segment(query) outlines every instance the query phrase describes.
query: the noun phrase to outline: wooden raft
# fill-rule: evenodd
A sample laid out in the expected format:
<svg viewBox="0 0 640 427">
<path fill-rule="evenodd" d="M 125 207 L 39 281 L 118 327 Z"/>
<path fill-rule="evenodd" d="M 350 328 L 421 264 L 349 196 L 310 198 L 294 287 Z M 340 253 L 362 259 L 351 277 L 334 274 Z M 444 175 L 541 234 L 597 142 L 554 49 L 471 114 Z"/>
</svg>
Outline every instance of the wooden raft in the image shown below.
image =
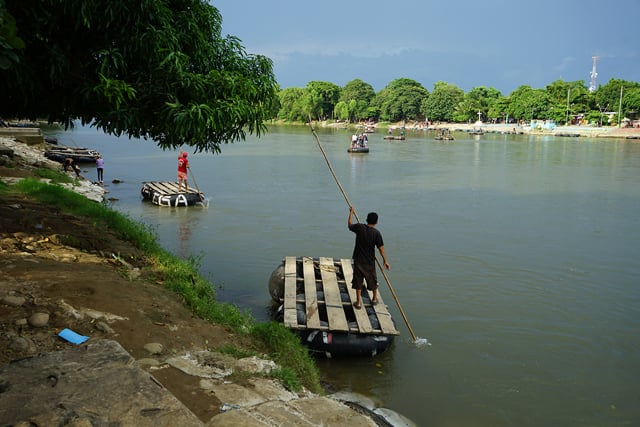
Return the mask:
<svg viewBox="0 0 640 427">
<path fill-rule="evenodd" d="M 166 181 L 155 181 L 151 182 L 145 182 L 144 184 L 150 189 L 161 195 L 168 196 L 179 194 L 179 188 L 177 182 Z M 199 192 L 195 189 L 191 187 L 187 187 L 187 192 L 183 194 L 192 194 L 199 195 Z"/>
<path fill-rule="evenodd" d="M 381 335 L 399 335 L 389 312 L 378 291 L 378 305 L 372 305 L 369 292 L 363 289 L 362 293 L 363 307 L 359 309 L 354 309 L 353 304 L 356 300 L 356 291 L 350 287 L 353 274 L 351 258 L 336 260 L 325 257 L 315 258 L 290 256 L 285 258 L 284 267 L 284 325 L 292 329 L 302 330 L 308 329 Z M 300 304 L 305 304 L 306 324 L 298 324 L 298 311 Z M 378 321 L 379 326 L 372 326 L 371 316 Z M 326 326 L 322 326 L 321 320 L 325 321 Z M 324 298 L 319 297 L 320 291 Z"/>
</svg>

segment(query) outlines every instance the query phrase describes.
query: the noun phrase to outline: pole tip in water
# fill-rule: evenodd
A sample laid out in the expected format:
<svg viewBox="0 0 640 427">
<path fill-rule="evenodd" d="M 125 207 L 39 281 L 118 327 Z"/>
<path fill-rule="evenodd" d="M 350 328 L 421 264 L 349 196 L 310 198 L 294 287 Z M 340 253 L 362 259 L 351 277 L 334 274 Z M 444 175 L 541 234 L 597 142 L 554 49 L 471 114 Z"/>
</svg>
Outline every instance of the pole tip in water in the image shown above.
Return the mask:
<svg viewBox="0 0 640 427">
<path fill-rule="evenodd" d="M 428 342 L 427 338 L 423 338 L 417 337 L 413 343 L 418 347 L 427 346 L 431 346 L 431 344 L 432 343 Z"/>
</svg>

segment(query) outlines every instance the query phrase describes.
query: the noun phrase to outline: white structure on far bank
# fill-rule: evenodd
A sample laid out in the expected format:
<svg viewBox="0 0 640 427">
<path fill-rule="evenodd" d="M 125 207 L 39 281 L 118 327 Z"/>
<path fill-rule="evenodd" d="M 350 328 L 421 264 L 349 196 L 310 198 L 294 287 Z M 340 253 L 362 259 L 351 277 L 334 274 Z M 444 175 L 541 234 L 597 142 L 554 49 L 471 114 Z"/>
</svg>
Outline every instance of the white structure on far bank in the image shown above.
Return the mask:
<svg viewBox="0 0 640 427">
<path fill-rule="evenodd" d="M 588 89 L 590 93 L 594 93 L 597 88 L 597 82 L 596 84 L 597 75 L 596 68 L 597 60 L 598 56 L 593 56 L 592 59 L 593 61 L 592 66 L 592 70 L 590 74 L 591 78 L 590 80 L 590 84 Z"/>
</svg>

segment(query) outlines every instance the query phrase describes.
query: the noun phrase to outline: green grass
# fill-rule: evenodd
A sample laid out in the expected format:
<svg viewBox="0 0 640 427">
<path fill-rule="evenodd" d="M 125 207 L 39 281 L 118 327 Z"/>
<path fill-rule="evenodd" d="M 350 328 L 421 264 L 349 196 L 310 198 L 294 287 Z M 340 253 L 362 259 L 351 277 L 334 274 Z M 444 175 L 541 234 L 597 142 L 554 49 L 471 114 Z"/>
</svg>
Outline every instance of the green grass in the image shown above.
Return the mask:
<svg viewBox="0 0 640 427">
<path fill-rule="evenodd" d="M 0 194 L 15 191 L 25 194 L 41 202 L 54 206 L 67 213 L 91 219 L 96 226 L 108 227 L 116 232 L 120 238 L 129 242 L 144 252 L 154 273 L 164 285 L 179 295 L 185 305 L 198 317 L 224 326 L 240 336 L 247 337 L 247 348 L 238 348 L 234 350 L 237 354 L 265 354 L 281 367 L 271 374 L 292 391 L 299 391 L 302 386 L 316 393 L 322 393 L 319 372 L 313 360 L 294 333 L 285 328 L 282 324 L 274 322 L 261 323 L 254 320 L 248 311 L 243 311 L 233 305 L 216 301 L 213 285 L 198 273 L 200 257 L 190 257 L 185 260 L 176 257 L 161 247 L 157 242 L 157 237 L 150 228 L 102 204 L 91 201 L 80 195 L 57 185 L 46 184 L 34 179 L 24 179 L 12 186 L 8 186 L 0 181 Z"/>
<path fill-rule="evenodd" d="M 40 178 L 49 179 L 53 183 L 70 183 L 75 182 L 69 175 L 58 170 L 51 169 L 47 168 L 39 168 L 34 171 L 34 175 Z"/>
</svg>

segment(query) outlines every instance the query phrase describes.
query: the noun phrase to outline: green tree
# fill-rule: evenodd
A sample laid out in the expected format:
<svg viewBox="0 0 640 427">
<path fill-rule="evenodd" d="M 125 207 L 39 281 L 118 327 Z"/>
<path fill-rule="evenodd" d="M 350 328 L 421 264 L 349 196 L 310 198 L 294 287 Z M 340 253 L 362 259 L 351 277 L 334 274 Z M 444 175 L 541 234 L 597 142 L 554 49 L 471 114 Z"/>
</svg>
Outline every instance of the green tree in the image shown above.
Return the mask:
<svg viewBox="0 0 640 427">
<path fill-rule="evenodd" d="M 506 123 L 507 120 L 511 121 L 511 118 L 509 117 L 510 103 L 509 98 L 504 96 L 500 96 L 493 101 L 491 105 L 487 114 L 489 118 L 498 120 Z"/>
<path fill-rule="evenodd" d="M 204 0 L 165 0 L 143 1 L 115 0 L 42 0 L 38 1 L 8 0 L 1 22 L 0 54 L 4 58 L 16 57 L 9 67 L 0 69 L 0 91 L 3 97 L 0 114 L 13 117 L 42 118 L 72 126 L 75 120 L 91 124 L 111 134 L 155 140 L 162 148 L 177 148 L 186 143 L 197 151 L 220 152 L 220 144 L 245 139 L 247 132 L 258 135 L 266 131 L 265 121 L 272 117 L 277 107 L 278 86 L 273 73 L 271 60 L 263 56 L 247 54 L 237 37 L 221 37 L 222 18 L 217 9 Z M 7 44 L 7 22 L 15 22 L 15 33 Z M 24 47 L 16 43 L 17 37 L 24 41 Z"/>
<path fill-rule="evenodd" d="M 509 95 L 509 107 L 507 112 L 509 116 L 515 119 L 527 121 L 534 119 L 549 119 L 553 112 L 552 103 L 546 90 L 544 89 L 534 89 L 527 85 L 522 85 Z"/>
<path fill-rule="evenodd" d="M 619 107 L 619 103 L 622 87 L 623 101 L 624 99 L 624 95 L 629 89 L 640 88 L 640 83 L 627 81 L 619 79 L 615 79 L 611 78 L 606 84 L 599 87 L 594 94 L 595 102 L 600 105 L 603 106 L 609 105 L 609 110 L 616 111 Z"/>
<path fill-rule="evenodd" d="M 615 124 L 619 124 L 620 107 L 622 107 L 622 118 L 629 117 L 637 117 L 640 107 L 640 83 L 627 81 L 618 79 L 611 79 L 608 83 L 598 88 L 594 94 L 594 97 L 599 109 L 604 108 L 609 111 L 614 111 L 617 113 L 614 117 Z M 622 99 L 622 106 L 619 105 Z"/>
<path fill-rule="evenodd" d="M 501 93 L 497 89 L 480 86 L 472 89 L 464 95 L 464 101 L 456 106 L 454 117 L 454 121 L 475 121 L 479 119 L 486 122 L 489 117 L 489 111 L 492 105 L 497 99 L 501 97 Z M 480 113 L 480 118 L 478 117 L 478 113 Z"/>
<path fill-rule="evenodd" d="M 640 87 L 632 87 L 627 89 L 626 93 L 623 93 L 623 107 L 625 112 L 629 114 L 633 114 L 638 115 L 640 111 Z"/>
<path fill-rule="evenodd" d="M 455 85 L 441 81 L 434 83 L 434 89 L 427 99 L 422 102 L 421 110 L 425 117 L 430 121 L 452 121 L 456 106 L 464 100 L 464 91 Z"/>
<path fill-rule="evenodd" d="M 0 0 L 0 70 L 5 70 L 18 63 L 19 58 L 15 51 L 24 48 L 24 42 L 17 34 L 17 29 L 15 20 L 11 14 L 10 15 L 6 9 L 6 5 L 4 0 Z"/>
<path fill-rule="evenodd" d="M 350 81 L 342 88 L 339 100 L 345 102 L 349 105 L 349 120 L 361 120 L 370 118 L 370 106 L 371 102 L 375 97 L 375 91 L 371 85 L 359 79 L 355 79 Z"/>
<path fill-rule="evenodd" d="M 317 81 L 312 81 L 307 84 L 305 92 L 305 98 L 307 106 L 307 112 L 312 115 L 312 119 L 325 120 L 331 116 L 339 99 L 341 90 L 340 87 L 331 82 Z"/>
<path fill-rule="evenodd" d="M 419 83 L 414 80 L 406 78 L 392 80 L 382 91 L 378 93 L 372 102 L 372 107 L 377 108 L 380 112 L 380 119 L 390 121 L 415 120 L 423 117 L 420 110 L 423 100 L 429 97 L 428 91 Z"/>
<path fill-rule="evenodd" d="M 591 110 L 592 99 L 583 80 L 568 82 L 561 80 L 557 80 L 546 86 L 546 90 L 550 104 L 549 107 L 550 112 L 549 117 L 553 119 L 557 122 L 564 122 L 570 119 L 572 114 L 578 113 L 583 114 Z"/>
<path fill-rule="evenodd" d="M 304 117 L 304 114 L 301 101 L 304 95 L 305 91 L 304 89 L 296 87 L 292 87 L 281 90 L 278 94 L 280 107 L 277 117 L 281 119 L 291 121 L 301 120 L 302 122 L 309 119 Z"/>
<path fill-rule="evenodd" d="M 474 116 L 478 110 L 476 107 L 475 103 L 468 99 L 463 99 L 465 100 L 459 102 L 455 107 L 454 112 L 452 116 L 452 121 L 457 122 L 468 122 L 473 120 Z"/>
<path fill-rule="evenodd" d="M 334 111 L 334 116 L 336 119 L 345 120 L 349 120 L 350 114 L 349 109 L 349 105 L 347 102 L 343 101 L 339 101 L 336 105 Z"/>
</svg>

